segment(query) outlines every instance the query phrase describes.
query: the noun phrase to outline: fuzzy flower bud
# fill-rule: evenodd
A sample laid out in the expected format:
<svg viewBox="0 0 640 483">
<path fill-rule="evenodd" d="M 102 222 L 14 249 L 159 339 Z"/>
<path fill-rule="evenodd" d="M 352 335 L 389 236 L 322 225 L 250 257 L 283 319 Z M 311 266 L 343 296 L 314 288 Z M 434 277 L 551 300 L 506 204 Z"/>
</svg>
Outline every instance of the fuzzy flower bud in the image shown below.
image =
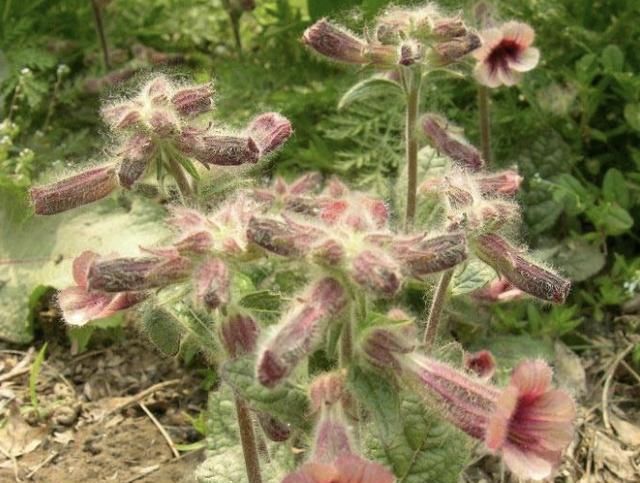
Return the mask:
<svg viewBox="0 0 640 483">
<path fill-rule="evenodd" d="M 312 257 L 315 262 L 329 266 L 336 266 L 342 263 L 345 258 L 345 251 L 342 245 L 337 241 L 333 239 L 327 239 L 315 246 L 312 250 Z"/>
<path fill-rule="evenodd" d="M 355 257 L 351 263 L 350 271 L 353 278 L 358 284 L 365 288 L 374 292 L 383 297 L 391 298 L 398 292 L 402 280 L 399 268 L 395 261 L 388 257 L 382 252 L 371 250 L 364 250 Z"/>
<path fill-rule="evenodd" d="M 491 352 L 487 350 L 483 350 L 473 353 L 465 353 L 464 358 L 464 364 L 466 369 L 471 373 L 476 375 L 481 379 L 488 381 L 492 378 L 496 370 L 496 362 Z"/>
<path fill-rule="evenodd" d="M 458 61 L 466 55 L 477 49 L 481 46 L 481 39 L 476 33 L 467 33 L 466 35 L 437 43 L 433 48 L 433 57 L 435 62 L 439 65 L 447 65 L 452 63 Z"/>
<path fill-rule="evenodd" d="M 416 327 L 413 321 L 408 321 L 404 319 L 405 321 L 386 326 L 376 327 L 367 330 L 361 338 L 360 349 L 369 363 L 382 370 L 391 369 L 400 373 L 401 366 L 397 356 L 411 352 L 415 349 L 416 341 Z M 400 315 L 400 314 L 390 312 L 388 316 L 391 320 Z"/>
<path fill-rule="evenodd" d="M 431 238 L 423 238 L 419 240 L 412 239 L 408 240 L 397 240 L 391 244 L 391 249 L 395 258 L 401 262 L 406 271 L 418 278 L 454 267 L 467 258 L 467 247 L 465 235 L 458 233 L 452 233 Z"/>
<path fill-rule="evenodd" d="M 315 23 L 304 32 L 302 40 L 307 46 L 318 53 L 327 57 L 331 60 L 353 64 L 363 64 L 367 63 L 367 59 L 364 55 L 366 45 L 364 41 L 325 19 L 321 19 Z"/>
<path fill-rule="evenodd" d="M 190 86 L 177 90 L 171 98 L 171 103 L 182 116 L 189 117 L 194 116 L 209 111 L 213 106 L 212 98 L 214 91 L 211 83 L 194 86 Z"/>
<path fill-rule="evenodd" d="M 101 112 L 103 119 L 112 129 L 121 130 L 136 126 L 142 121 L 142 107 L 138 102 L 132 101 L 104 107 Z"/>
<path fill-rule="evenodd" d="M 242 136 L 215 134 L 201 132 L 192 128 L 187 128 L 181 133 L 179 141 L 179 147 L 186 155 L 190 156 L 199 161 L 206 167 L 210 165 L 229 166 L 235 166 L 247 163 L 255 164 L 259 158 L 259 149 L 250 137 Z"/>
<path fill-rule="evenodd" d="M 563 278 L 548 270 L 525 259 L 518 250 L 501 237 L 495 234 L 485 234 L 478 237 L 475 244 L 475 251 L 479 258 L 500 273 L 514 286 L 534 296 L 547 301 L 558 303 L 563 303 L 568 295 L 571 287 L 570 281 Z"/>
<path fill-rule="evenodd" d="M 471 436 L 484 442 L 489 450 L 500 454 L 509 469 L 520 478 L 540 480 L 550 477 L 561 459 L 562 453 L 573 438 L 575 411 L 573 400 L 566 392 L 551 388 L 552 370 L 543 360 L 521 362 L 513 371 L 509 385 L 503 389 L 463 373 L 445 364 L 420 354 L 414 353 L 403 357 L 402 362 L 406 377 L 414 383 L 415 389 L 429 398 L 442 412 L 447 419 Z"/>
<path fill-rule="evenodd" d="M 344 289 L 335 279 L 327 277 L 316 281 L 297 301 L 275 329 L 272 335 L 262 348 L 258 359 L 257 370 L 258 379 L 262 385 L 272 388 L 289 375 L 301 360 L 313 351 L 321 341 L 330 320 L 336 316 L 346 306 L 346 295 Z"/>
<path fill-rule="evenodd" d="M 497 195 L 514 196 L 518 191 L 523 179 L 515 170 L 506 170 L 478 177 L 477 180 L 480 190 L 483 195 L 495 196 Z"/>
<path fill-rule="evenodd" d="M 156 147 L 152 140 L 145 134 L 139 133 L 130 137 L 125 143 L 119 152 L 120 162 L 117 173 L 119 184 L 126 189 L 131 189 L 134 185 L 143 175 L 148 165 L 150 160 L 156 152 Z"/>
<path fill-rule="evenodd" d="M 168 104 L 170 94 L 172 87 L 168 79 L 164 76 L 160 75 L 148 82 L 143 89 L 143 95 L 149 102 L 151 104 L 156 106 Z"/>
<path fill-rule="evenodd" d="M 293 133 L 293 129 L 289 120 L 280 114 L 274 112 L 270 112 L 259 115 L 252 120 L 246 130 L 246 134 L 254 141 L 259 150 L 261 156 L 266 155 L 276 150 L 280 147 L 290 138 Z"/>
<path fill-rule="evenodd" d="M 247 239 L 266 250 L 281 256 L 292 257 L 302 256 L 310 248 L 311 242 L 317 237 L 317 230 L 311 227 L 308 228 L 291 222 L 284 222 L 268 218 L 264 218 L 252 217 L 249 221 L 247 228 Z"/>
<path fill-rule="evenodd" d="M 36 213 L 40 215 L 51 215 L 94 202 L 107 196 L 117 187 L 117 179 L 114 165 L 108 165 L 90 169 L 48 185 L 30 188 L 29 194 Z"/>
<path fill-rule="evenodd" d="M 408 39 L 400 45 L 400 53 L 398 63 L 404 66 L 409 66 L 421 61 L 424 54 L 424 49 L 423 45 L 416 41 L 412 39 Z"/>
<path fill-rule="evenodd" d="M 291 426 L 287 423 L 281 421 L 275 417 L 265 412 L 259 411 L 257 414 L 257 419 L 264 433 L 270 441 L 279 442 L 283 442 L 289 439 L 292 433 Z"/>
<path fill-rule="evenodd" d="M 312 382 L 309 389 L 309 395 L 311 402 L 311 407 L 313 412 L 320 411 L 324 406 L 338 404 L 346 396 L 346 374 L 345 370 L 340 370 L 335 372 L 325 373 L 316 377 Z"/>
<path fill-rule="evenodd" d="M 195 277 L 196 299 L 208 309 L 213 310 L 228 303 L 230 294 L 230 278 L 229 271 L 226 265 L 222 260 L 215 258 L 210 258 L 201 263 L 196 270 Z"/>
<path fill-rule="evenodd" d="M 92 265 L 98 256 L 95 252 L 86 251 L 73 260 L 73 277 L 76 285 L 60 291 L 58 298 L 58 303 L 62 311 L 65 320 L 69 325 L 81 326 L 92 320 L 107 317 L 133 306 L 145 299 L 146 294 L 138 292 L 125 292 L 113 294 L 89 290 L 88 274 Z"/>
<path fill-rule="evenodd" d="M 184 280 L 191 273 L 191 262 L 186 258 L 179 256 L 161 257 L 154 256 L 150 257 L 129 257 L 100 260 L 93 263 L 88 274 L 88 283 L 89 289 L 111 292 L 137 291 L 161 287 Z"/>
<path fill-rule="evenodd" d="M 220 325 L 220 330 L 221 340 L 229 356 L 233 358 L 241 356 L 241 355 L 254 352 L 256 347 L 258 337 L 260 331 L 257 322 L 249 315 L 241 313 L 232 313 L 225 318 Z"/>
<path fill-rule="evenodd" d="M 422 119 L 422 126 L 426 135 L 431 141 L 435 148 L 450 158 L 458 165 L 469 170 L 476 171 L 483 167 L 484 162 L 479 151 L 465 140 L 458 136 L 455 136 L 447 126 L 447 121 L 441 117 L 435 114 L 426 114 Z"/>
</svg>

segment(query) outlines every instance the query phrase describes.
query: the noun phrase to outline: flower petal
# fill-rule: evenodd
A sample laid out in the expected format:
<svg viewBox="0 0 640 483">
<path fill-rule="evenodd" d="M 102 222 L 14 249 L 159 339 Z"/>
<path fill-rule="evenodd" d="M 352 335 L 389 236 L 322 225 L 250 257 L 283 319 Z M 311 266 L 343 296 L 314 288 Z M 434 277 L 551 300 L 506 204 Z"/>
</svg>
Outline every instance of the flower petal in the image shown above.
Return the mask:
<svg viewBox="0 0 640 483">
<path fill-rule="evenodd" d="M 535 30 L 527 24 L 521 22 L 511 21 L 503 25 L 501 29 L 504 38 L 511 39 L 515 41 L 524 48 L 528 47 L 533 43 L 535 36 Z"/>
<path fill-rule="evenodd" d="M 532 452 L 523 452 L 518 447 L 511 445 L 507 445 L 503 450 L 502 456 L 505 463 L 511 472 L 524 479 L 542 480 L 549 477 L 552 473 L 555 465 L 550 461 Z"/>
<path fill-rule="evenodd" d="M 483 62 L 477 64 L 474 70 L 474 75 L 477 81 L 481 84 L 486 86 L 490 88 L 495 88 L 500 86 L 501 82 L 496 70 L 493 73 L 488 63 Z"/>
<path fill-rule="evenodd" d="M 536 47 L 531 47 L 526 49 L 514 60 L 509 60 L 508 64 L 510 68 L 518 72 L 526 72 L 531 70 L 536 67 L 539 61 L 540 57 L 540 52 Z"/>
<path fill-rule="evenodd" d="M 98 256 L 95 252 L 89 251 L 85 251 L 73 260 L 72 271 L 74 280 L 79 287 L 87 288 L 88 284 L 88 275 L 91 265 Z"/>
<path fill-rule="evenodd" d="M 489 55 L 492 51 L 501 41 L 503 37 L 502 33 L 499 29 L 495 28 L 491 28 L 483 31 L 480 35 L 482 42 L 482 46 L 472 52 L 473 57 L 480 62 L 484 61 Z"/>
<path fill-rule="evenodd" d="M 506 86 L 512 86 L 517 84 L 521 80 L 521 75 L 517 72 L 508 68 L 504 69 L 497 69 L 497 74 L 502 84 Z"/>
<path fill-rule="evenodd" d="M 514 370 L 511 377 L 510 384 L 518 388 L 521 396 L 525 396 L 529 398 L 540 396 L 551 386 L 552 376 L 552 371 L 549 365 L 542 359 L 536 360 L 527 360 L 520 363 Z"/>
<path fill-rule="evenodd" d="M 488 449 L 494 451 L 498 450 L 504 445 L 508 435 L 510 420 L 515 410 L 518 403 L 518 389 L 513 386 L 508 386 L 500 395 L 497 400 L 494 411 L 490 418 L 486 429 L 485 438 L 485 443 Z"/>
</svg>

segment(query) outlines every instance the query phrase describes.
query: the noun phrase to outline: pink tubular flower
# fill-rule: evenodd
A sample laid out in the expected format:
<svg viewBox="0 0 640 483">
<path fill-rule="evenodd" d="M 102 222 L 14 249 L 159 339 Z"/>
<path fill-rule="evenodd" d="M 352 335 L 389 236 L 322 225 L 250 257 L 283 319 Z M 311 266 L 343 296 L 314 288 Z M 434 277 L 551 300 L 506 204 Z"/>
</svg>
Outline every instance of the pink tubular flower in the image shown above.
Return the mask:
<svg viewBox="0 0 640 483">
<path fill-rule="evenodd" d="M 51 215 L 94 202 L 108 196 L 117 186 L 115 166 L 111 165 L 107 165 L 90 169 L 48 185 L 34 187 L 30 189 L 29 193 L 35 212 L 40 215 Z"/>
<path fill-rule="evenodd" d="M 487 350 L 482 350 L 472 353 L 465 353 L 464 360 L 464 364 L 467 370 L 476 375 L 481 379 L 489 381 L 493 376 L 496 370 L 496 362 L 491 352 Z"/>
<path fill-rule="evenodd" d="M 450 158 L 458 165 L 463 168 L 473 171 L 477 171 L 484 166 L 484 161 L 479 151 L 460 136 L 455 134 L 449 125 L 446 119 L 436 114 L 429 113 L 424 115 L 421 122 L 424 132 L 436 149 Z"/>
<path fill-rule="evenodd" d="M 340 312 L 346 304 L 346 296 L 344 288 L 334 278 L 326 277 L 315 282 L 297 301 L 274 330 L 273 334 L 266 342 L 260 351 L 257 366 L 257 373 L 259 382 L 266 387 L 274 387 L 290 374 L 300 361 L 314 350 L 322 339 L 330 320 Z"/>
<path fill-rule="evenodd" d="M 494 195 L 514 196 L 518 191 L 523 179 L 516 170 L 507 170 L 480 176 L 479 175 L 476 179 L 480 190 L 483 195 Z"/>
<path fill-rule="evenodd" d="M 514 287 L 505 277 L 498 277 L 483 287 L 473 292 L 472 295 L 477 300 L 488 302 L 506 302 L 518 299 L 523 297 L 527 294 L 521 290 Z"/>
<path fill-rule="evenodd" d="M 519 289 L 543 300 L 558 303 L 564 303 L 570 291 L 571 282 L 544 268 L 525 259 L 519 250 L 512 246 L 500 236 L 493 233 L 488 233 L 477 237 L 475 245 L 475 251 L 478 257 L 501 274 L 514 286 Z"/>
<path fill-rule="evenodd" d="M 538 49 L 531 46 L 535 36 L 534 30 L 527 24 L 511 21 L 498 28 L 492 28 L 480 33 L 484 44 L 473 53 L 478 62 L 475 68 L 475 78 L 482 84 L 492 88 L 502 85 L 511 86 L 516 84 L 521 78 L 521 73 L 532 70 L 538 64 L 540 53 Z"/>
<path fill-rule="evenodd" d="M 246 130 L 246 134 L 255 142 L 260 151 L 260 156 L 266 155 L 276 150 L 286 142 L 293 133 L 293 129 L 289 120 L 280 114 L 273 112 L 268 112 L 255 117 L 250 123 Z"/>
<path fill-rule="evenodd" d="M 446 418 L 472 437 L 482 440 L 490 451 L 500 454 L 510 470 L 521 478 L 538 480 L 550 477 L 561 460 L 562 453 L 573 439 L 575 412 L 575 404 L 567 392 L 551 388 L 552 370 L 543 360 L 522 361 L 513 371 L 510 382 L 506 388 L 502 389 L 457 370 L 445 364 L 420 354 L 414 353 L 400 359 L 406 375 L 416 383 L 418 390 L 434 400 Z"/>
<path fill-rule="evenodd" d="M 90 251 L 85 251 L 73 261 L 73 276 L 76 286 L 70 287 L 61 291 L 58 296 L 58 303 L 62 311 L 65 320 L 69 325 L 81 326 L 92 320 L 103 318 L 113 315 L 119 311 L 124 310 L 142 301 L 145 297 L 145 293 L 135 292 L 125 292 L 113 294 L 96 291 L 90 291 L 88 287 L 88 274 L 91 266 L 99 256 L 95 253 Z"/>
<path fill-rule="evenodd" d="M 199 265 L 195 274 L 196 299 L 209 310 L 213 310 L 228 303 L 230 295 L 230 278 L 229 271 L 225 263 L 221 260 L 217 258 L 209 258 Z"/>
</svg>

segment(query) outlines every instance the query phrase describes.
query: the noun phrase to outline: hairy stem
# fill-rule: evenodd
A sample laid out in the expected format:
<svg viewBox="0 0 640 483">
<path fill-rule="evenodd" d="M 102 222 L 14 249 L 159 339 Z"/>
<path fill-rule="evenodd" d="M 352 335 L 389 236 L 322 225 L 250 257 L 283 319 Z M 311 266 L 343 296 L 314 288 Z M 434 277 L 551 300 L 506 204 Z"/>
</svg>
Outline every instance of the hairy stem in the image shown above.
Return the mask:
<svg viewBox="0 0 640 483">
<path fill-rule="evenodd" d="M 439 330 L 439 324 L 447 294 L 449 285 L 453 276 L 453 269 L 449 269 L 442 273 L 438 282 L 430 307 L 423 340 L 427 349 L 429 349 L 433 346 Z"/>
<path fill-rule="evenodd" d="M 261 483 L 262 481 L 258 454 L 252 418 L 246 402 L 236 396 L 235 401 L 237 418 L 248 480 L 249 483 Z"/>
<path fill-rule="evenodd" d="M 92 0 L 91 2 L 92 4 L 96 28 L 100 42 L 103 55 L 104 64 L 106 69 L 109 70 L 111 69 L 110 58 L 104 27 L 102 13 L 98 0 Z"/>
<path fill-rule="evenodd" d="M 490 116 L 489 107 L 489 90 L 486 86 L 479 85 L 478 90 L 478 97 L 479 117 L 481 137 L 481 151 L 486 164 L 490 164 L 492 155 L 491 150 Z"/>
<path fill-rule="evenodd" d="M 184 169 L 180 165 L 173 156 L 169 155 L 167 156 L 162 150 L 162 155 L 166 161 L 167 167 L 176 182 L 182 196 L 185 205 L 192 205 L 195 201 L 194 192 L 185 173 Z"/>
<path fill-rule="evenodd" d="M 419 105 L 419 99 L 421 78 L 419 73 L 412 72 L 405 81 L 406 101 L 405 142 L 406 146 L 406 160 L 408 177 L 407 182 L 407 194 L 405 224 L 405 229 L 410 229 L 415 217 L 416 205 L 417 183 L 417 161 L 418 147 L 417 128 Z"/>
</svg>

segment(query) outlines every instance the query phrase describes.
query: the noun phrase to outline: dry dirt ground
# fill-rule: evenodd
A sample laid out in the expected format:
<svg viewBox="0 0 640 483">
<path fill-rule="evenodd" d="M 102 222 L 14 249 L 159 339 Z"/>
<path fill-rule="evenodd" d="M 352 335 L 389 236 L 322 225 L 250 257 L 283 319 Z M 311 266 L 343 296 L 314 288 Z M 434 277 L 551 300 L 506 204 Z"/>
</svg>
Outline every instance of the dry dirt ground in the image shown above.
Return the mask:
<svg viewBox="0 0 640 483">
<path fill-rule="evenodd" d="M 202 450 L 176 454 L 169 445 L 192 443 L 202 438 L 194 429 L 188 416 L 196 416 L 205 406 L 206 397 L 196 370 L 184 369 L 176 360 L 163 358 L 149 348 L 132 330 L 123 341 L 112 343 L 103 348 L 72 356 L 64 345 L 50 344 L 46 360 L 35 383 L 37 409 L 33 407 L 29 378 L 37 352 L 34 348 L 23 350 L 0 349 L 0 482 L 29 481 L 48 483 L 112 482 L 123 483 L 136 482 L 172 483 L 191 482 L 191 473 L 202 457 Z M 576 438 L 556 479 L 563 482 L 640 482 L 640 376 L 630 363 L 631 350 L 636 342 L 619 333 L 612 339 L 595 340 L 592 347 L 579 358 L 562 345 L 556 348 L 556 373 L 561 383 L 573 390 L 579 405 L 579 425 Z M 495 458 L 479 455 L 463 477 L 466 482 L 510 482 Z"/>
</svg>

